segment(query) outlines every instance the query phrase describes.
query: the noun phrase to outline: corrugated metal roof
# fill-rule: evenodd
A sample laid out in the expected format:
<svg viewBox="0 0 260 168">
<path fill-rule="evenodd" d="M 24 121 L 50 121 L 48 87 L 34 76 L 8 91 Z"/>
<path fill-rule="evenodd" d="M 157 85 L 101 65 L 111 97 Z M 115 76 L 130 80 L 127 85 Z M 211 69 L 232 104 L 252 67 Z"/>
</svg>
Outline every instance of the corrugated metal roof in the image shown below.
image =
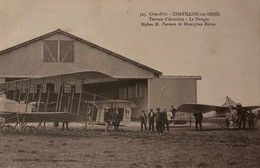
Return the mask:
<svg viewBox="0 0 260 168">
<path fill-rule="evenodd" d="M 39 40 L 41 40 L 43 39 L 59 33 L 74 39 L 90 46 L 100 50 L 109 54 L 116 57 L 133 64 L 141 68 L 143 68 L 154 73 L 158 75 L 162 75 L 162 72 L 161 72 L 149 67 L 137 62 L 127 58 L 123 56 L 113 52 L 107 49 L 101 47 L 95 44 L 78 37 L 62 30 L 61 29 L 57 29 L 57 30 L 51 32 L 33 39 L 27 41 L 20 44 L 14 46 L 1 51 L 0 50 L 0 55 L 7 53 L 19 48 L 30 44 Z"/>
<path fill-rule="evenodd" d="M 185 76 L 171 75 L 165 75 L 160 77 L 161 78 L 163 78 L 168 79 L 166 78 L 171 79 L 189 79 L 202 80 L 202 77 L 200 76 Z"/>
</svg>

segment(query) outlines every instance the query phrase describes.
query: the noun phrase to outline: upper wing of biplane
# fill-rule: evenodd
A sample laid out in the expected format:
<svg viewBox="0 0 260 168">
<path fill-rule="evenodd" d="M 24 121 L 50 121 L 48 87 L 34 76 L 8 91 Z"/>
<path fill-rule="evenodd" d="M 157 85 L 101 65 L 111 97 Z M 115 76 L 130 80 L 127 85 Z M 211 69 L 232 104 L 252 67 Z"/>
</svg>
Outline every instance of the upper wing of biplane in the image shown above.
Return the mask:
<svg viewBox="0 0 260 168">
<path fill-rule="evenodd" d="M 197 104 L 183 104 L 178 107 L 177 111 L 181 112 L 185 112 L 194 113 L 198 111 L 203 112 L 201 113 L 206 113 L 211 111 L 215 111 L 218 113 L 216 114 L 221 113 L 225 113 L 228 108 L 228 107 L 217 106 L 213 105 Z"/>
</svg>

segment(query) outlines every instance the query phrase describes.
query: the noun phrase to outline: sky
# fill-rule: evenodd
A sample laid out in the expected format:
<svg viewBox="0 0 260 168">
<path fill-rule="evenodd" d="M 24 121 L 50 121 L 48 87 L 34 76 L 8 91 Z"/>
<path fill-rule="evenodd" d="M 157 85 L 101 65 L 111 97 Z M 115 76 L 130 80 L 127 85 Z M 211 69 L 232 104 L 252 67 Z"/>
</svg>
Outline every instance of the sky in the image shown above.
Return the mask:
<svg viewBox="0 0 260 168">
<path fill-rule="evenodd" d="M 260 19 L 259 0 L 197 0 L 196 2 L 192 0 L 171 0 L 169 1 L 141 0 L 46 0 L 42 1 L 38 0 L 15 0 L 11 1 L 7 0 L 0 0 L 0 50 L 8 48 L 23 42 L 50 32 L 59 28 L 72 34 L 110 50 L 162 72 L 165 75 L 197 75 L 203 77 L 198 82 L 198 103 L 221 105 L 224 103 L 226 96 L 245 105 L 260 105 Z M 210 17 L 210 21 L 216 23 L 216 26 L 189 27 L 185 26 L 157 26 L 147 27 L 141 26 L 141 22 L 148 22 L 148 16 L 140 17 L 140 13 L 146 13 L 147 15 L 151 12 L 155 13 L 164 12 L 170 13 L 175 12 L 194 12 L 219 12 L 220 16 L 214 17 Z"/>
</svg>

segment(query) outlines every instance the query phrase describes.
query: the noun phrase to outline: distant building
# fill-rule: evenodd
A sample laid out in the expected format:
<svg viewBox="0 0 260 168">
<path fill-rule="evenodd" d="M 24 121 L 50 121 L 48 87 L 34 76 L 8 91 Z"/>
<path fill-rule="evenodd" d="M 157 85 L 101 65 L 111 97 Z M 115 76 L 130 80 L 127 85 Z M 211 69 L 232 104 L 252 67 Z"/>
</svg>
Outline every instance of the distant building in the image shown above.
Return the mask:
<svg viewBox="0 0 260 168">
<path fill-rule="evenodd" d="M 84 84 L 83 90 L 92 93 L 115 99 L 131 100 L 138 106 L 133 111 L 132 118 L 135 119 L 139 117 L 141 110 L 147 111 L 151 108 L 162 107 L 167 107 L 169 110 L 171 105 L 178 106 L 184 103 L 197 103 L 197 80 L 201 80 L 201 76 L 163 76 L 161 72 L 115 53 L 59 29 L 57 30 L 36 38 L 25 42 L 4 50 L 0 51 L 0 83 L 19 79 L 41 77 L 70 73 L 91 71 L 103 73 L 117 80 L 115 81 L 101 81 L 89 84 Z M 43 97 L 46 92 L 48 86 L 54 92 L 58 92 L 57 83 L 44 83 L 43 90 Z M 80 85 L 66 85 L 67 89 L 63 92 L 70 94 L 73 87 L 78 95 L 80 89 Z M 9 91 L 9 97 L 12 97 L 13 92 Z M 32 91 L 35 95 L 37 98 L 37 91 Z M 86 100 L 90 99 L 87 97 L 82 97 Z M 35 88 L 40 87 L 35 85 Z"/>
</svg>

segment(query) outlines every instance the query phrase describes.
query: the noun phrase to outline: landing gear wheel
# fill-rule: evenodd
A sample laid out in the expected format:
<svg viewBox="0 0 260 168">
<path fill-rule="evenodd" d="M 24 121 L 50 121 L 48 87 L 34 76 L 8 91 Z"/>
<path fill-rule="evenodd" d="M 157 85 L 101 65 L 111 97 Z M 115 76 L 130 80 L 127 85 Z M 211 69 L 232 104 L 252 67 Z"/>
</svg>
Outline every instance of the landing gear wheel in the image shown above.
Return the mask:
<svg viewBox="0 0 260 168">
<path fill-rule="evenodd" d="M 223 129 L 227 129 L 227 125 L 226 122 L 224 122 L 221 124 L 222 128 Z"/>
<path fill-rule="evenodd" d="M 14 128 L 10 125 L 6 125 L 5 127 L 4 125 L 4 133 L 12 133 Z"/>
<path fill-rule="evenodd" d="M 28 135 L 35 135 L 37 133 L 37 129 L 33 126 L 27 126 L 24 128 L 24 132 Z"/>
</svg>

